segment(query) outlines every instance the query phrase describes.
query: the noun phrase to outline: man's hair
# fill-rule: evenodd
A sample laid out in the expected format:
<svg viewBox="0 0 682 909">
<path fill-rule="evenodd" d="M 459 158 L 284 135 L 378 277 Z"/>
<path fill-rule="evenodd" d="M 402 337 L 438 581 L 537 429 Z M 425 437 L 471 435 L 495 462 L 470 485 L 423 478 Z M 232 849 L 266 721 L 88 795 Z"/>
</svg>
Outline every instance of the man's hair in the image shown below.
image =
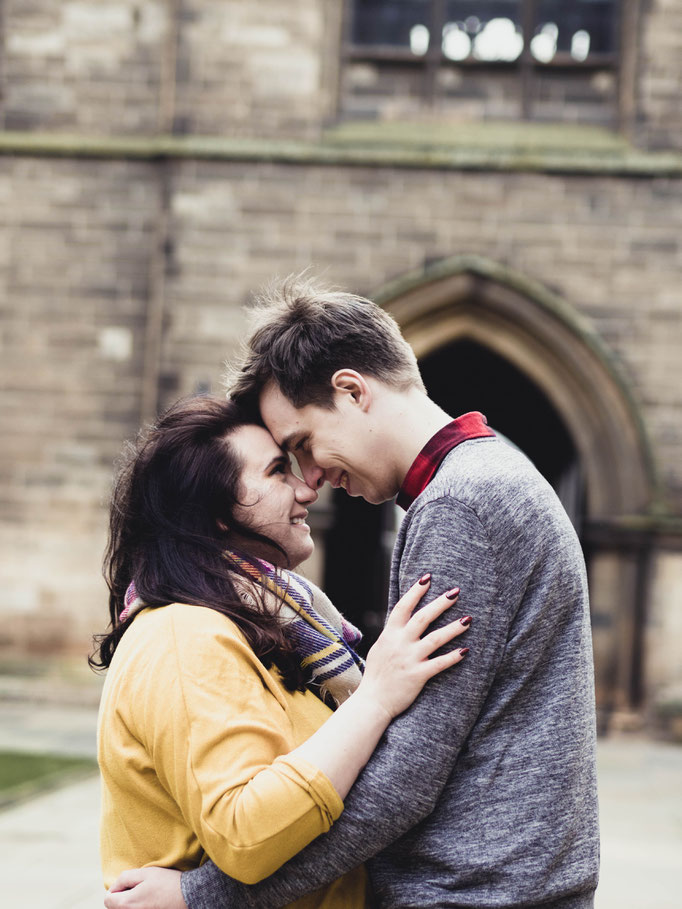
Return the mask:
<svg viewBox="0 0 682 909">
<path fill-rule="evenodd" d="M 312 404 L 331 409 L 333 405 L 332 377 L 338 369 L 348 368 L 380 380 L 400 390 L 416 387 L 424 390 L 415 355 L 393 318 L 374 303 L 362 297 L 321 287 L 306 276 L 298 275 L 270 285 L 257 297 L 254 312 L 254 328 L 248 341 L 243 362 L 226 378 L 228 394 L 251 414 L 257 413 L 260 393 L 272 381 L 296 408 Z"/>
</svg>

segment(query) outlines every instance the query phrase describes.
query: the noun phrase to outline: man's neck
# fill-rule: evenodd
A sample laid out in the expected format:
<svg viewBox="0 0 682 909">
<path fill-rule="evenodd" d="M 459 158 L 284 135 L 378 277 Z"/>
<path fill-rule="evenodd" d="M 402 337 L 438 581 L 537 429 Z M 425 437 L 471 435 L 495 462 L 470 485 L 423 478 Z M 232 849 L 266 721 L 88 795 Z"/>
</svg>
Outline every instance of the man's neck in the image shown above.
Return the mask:
<svg viewBox="0 0 682 909">
<path fill-rule="evenodd" d="M 430 439 L 453 419 L 424 393 L 415 389 L 394 396 L 391 402 L 391 410 L 388 434 L 392 449 L 395 454 L 395 464 L 400 483 L 401 484 L 417 456 Z"/>
</svg>

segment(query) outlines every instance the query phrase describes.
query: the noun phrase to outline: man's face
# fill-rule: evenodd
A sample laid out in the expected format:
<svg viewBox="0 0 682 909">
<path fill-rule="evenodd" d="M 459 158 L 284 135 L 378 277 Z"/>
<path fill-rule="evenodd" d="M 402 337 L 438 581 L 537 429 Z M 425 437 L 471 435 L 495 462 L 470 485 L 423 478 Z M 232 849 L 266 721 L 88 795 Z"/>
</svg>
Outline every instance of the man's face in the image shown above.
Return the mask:
<svg viewBox="0 0 682 909">
<path fill-rule="evenodd" d="M 379 504 L 392 498 L 397 494 L 400 484 L 384 446 L 380 444 L 378 428 L 373 422 L 371 411 L 364 410 L 355 403 L 351 395 L 335 393 L 335 409 L 329 410 L 313 404 L 296 409 L 274 384 L 270 382 L 260 396 L 260 409 L 263 420 L 278 445 L 295 456 L 307 485 L 316 490 L 328 481 L 334 488 L 343 487 L 350 496 L 361 496 L 370 503 Z"/>
</svg>

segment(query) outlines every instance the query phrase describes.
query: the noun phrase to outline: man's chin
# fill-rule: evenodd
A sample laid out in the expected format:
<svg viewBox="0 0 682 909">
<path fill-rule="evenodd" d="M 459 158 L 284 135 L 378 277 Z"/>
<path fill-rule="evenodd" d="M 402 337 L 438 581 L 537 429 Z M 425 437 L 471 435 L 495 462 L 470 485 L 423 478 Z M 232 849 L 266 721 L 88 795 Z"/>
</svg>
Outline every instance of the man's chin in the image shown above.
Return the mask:
<svg viewBox="0 0 682 909">
<path fill-rule="evenodd" d="M 398 494 L 398 490 L 392 491 L 385 489 L 363 489 L 355 478 L 347 477 L 345 484 L 342 487 L 348 496 L 352 498 L 361 498 L 369 504 L 380 505 L 393 499 Z"/>
<path fill-rule="evenodd" d="M 387 494 L 386 491 L 380 491 L 375 490 L 366 493 L 364 492 L 360 492 L 353 494 L 356 496 L 360 496 L 368 503 L 374 505 L 381 505 L 393 499 L 397 493 L 391 494 Z"/>
</svg>

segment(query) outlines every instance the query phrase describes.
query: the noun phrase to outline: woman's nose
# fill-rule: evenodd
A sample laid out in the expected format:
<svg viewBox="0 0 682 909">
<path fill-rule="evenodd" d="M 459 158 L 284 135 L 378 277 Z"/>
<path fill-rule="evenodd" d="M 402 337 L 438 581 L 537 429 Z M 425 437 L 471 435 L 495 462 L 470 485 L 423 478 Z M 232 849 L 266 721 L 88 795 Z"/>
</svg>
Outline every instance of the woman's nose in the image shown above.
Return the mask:
<svg viewBox="0 0 682 909">
<path fill-rule="evenodd" d="M 316 501 L 318 497 L 318 494 L 316 490 L 307 484 L 306 480 L 299 480 L 295 490 L 295 496 L 297 501 L 302 504 L 310 504 Z"/>
</svg>

